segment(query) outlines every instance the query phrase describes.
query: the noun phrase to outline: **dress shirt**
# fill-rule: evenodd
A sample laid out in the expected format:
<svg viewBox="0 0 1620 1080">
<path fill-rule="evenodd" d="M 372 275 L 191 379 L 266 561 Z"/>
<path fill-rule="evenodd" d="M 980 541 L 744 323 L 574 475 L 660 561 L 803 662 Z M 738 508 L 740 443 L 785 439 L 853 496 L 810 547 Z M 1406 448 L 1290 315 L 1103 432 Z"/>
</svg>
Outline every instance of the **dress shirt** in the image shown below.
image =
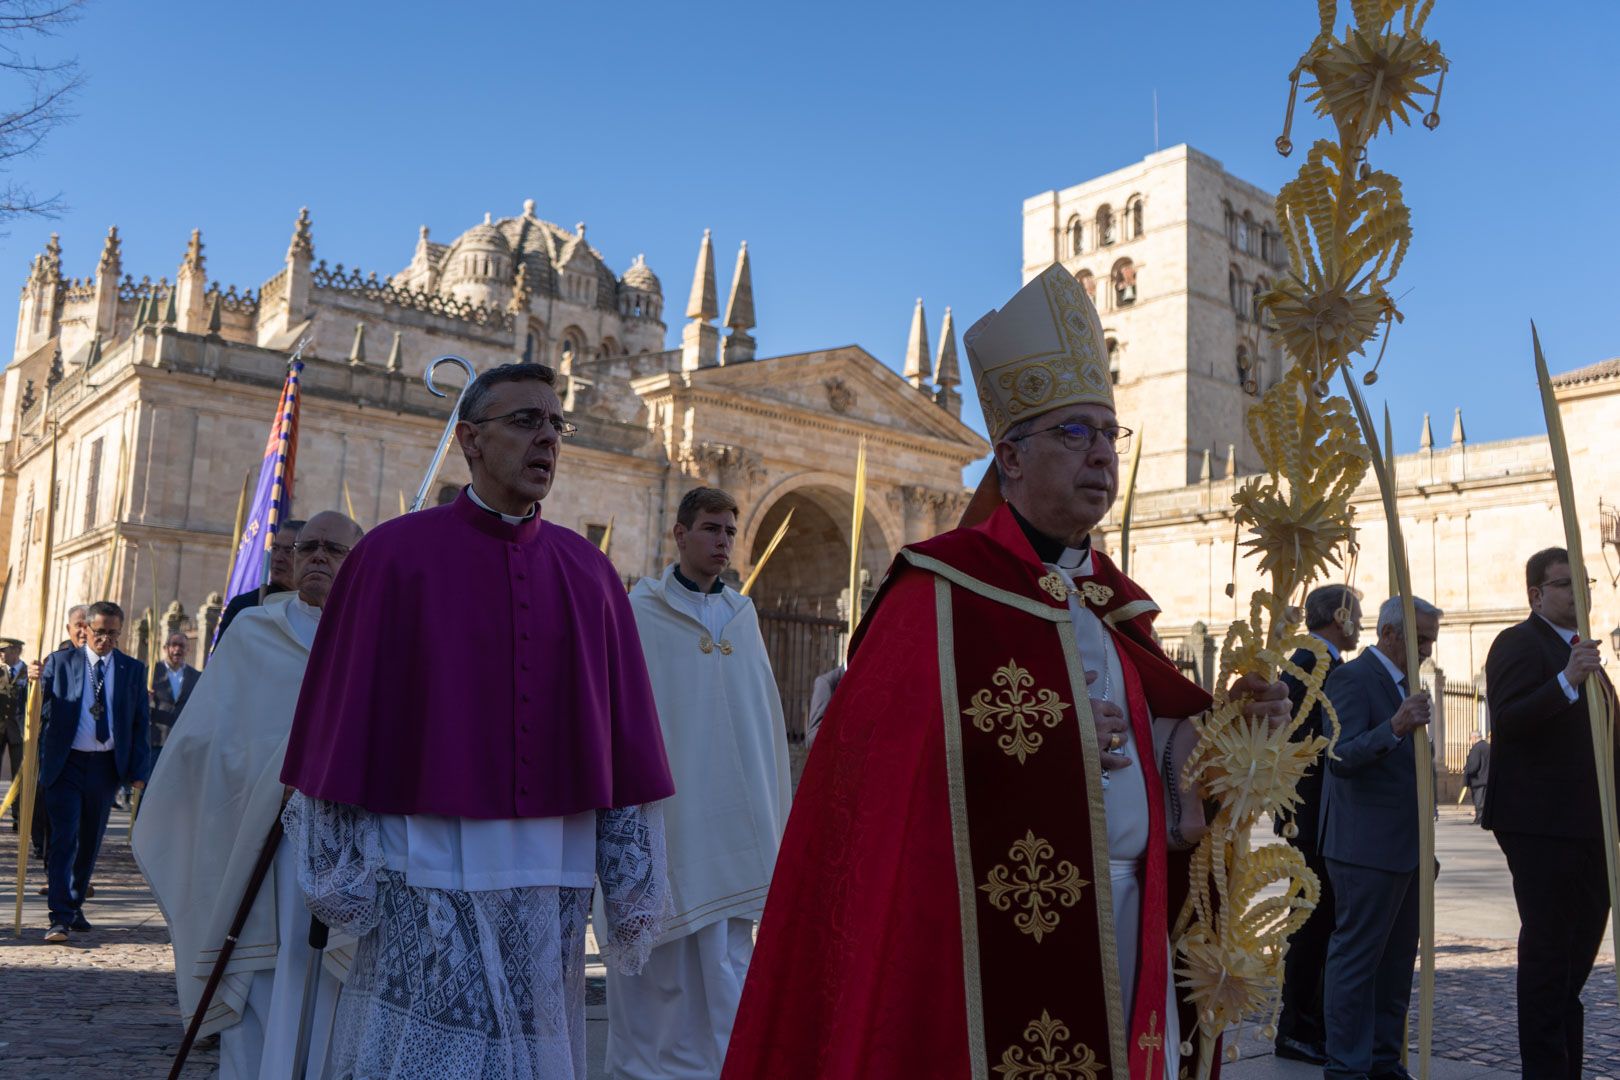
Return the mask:
<svg viewBox="0 0 1620 1080">
<path fill-rule="evenodd" d="M 1342 659 L 1340 650 L 1330 641 L 1320 634 L 1311 631 L 1310 636 L 1322 642 L 1327 649 L 1332 661 L 1339 661 Z"/>
<path fill-rule="evenodd" d="M 1403 698 L 1411 693 L 1407 683 L 1406 677 L 1386 655 L 1375 645 L 1370 651 L 1378 658 L 1391 678 Z"/>
<path fill-rule="evenodd" d="M 183 682 L 184 664 L 177 668 L 168 668 L 166 672 L 171 692 L 171 699 L 178 703 L 182 690 Z"/>
<path fill-rule="evenodd" d="M 1550 627 L 1565 641 L 1566 645 L 1573 647 L 1574 641 L 1577 635 L 1575 630 L 1562 628 L 1538 613 L 1537 617 L 1541 619 Z M 1579 696 L 1577 691 L 1568 680 L 1564 672 L 1560 671 L 1557 676 L 1557 680 L 1568 701 L 1575 702 Z"/>
<path fill-rule="evenodd" d="M 102 658 L 87 645 L 81 649 L 87 661 L 81 696 L 81 706 L 77 729 L 70 749 L 81 751 L 110 751 L 114 749 L 114 740 L 112 719 L 114 715 L 114 652 Z M 99 661 L 104 663 L 103 673 L 104 697 L 109 737 L 104 743 L 96 739 L 96 722 L 90 711 L 94 698 L 94 666 Z"/>
</svg>

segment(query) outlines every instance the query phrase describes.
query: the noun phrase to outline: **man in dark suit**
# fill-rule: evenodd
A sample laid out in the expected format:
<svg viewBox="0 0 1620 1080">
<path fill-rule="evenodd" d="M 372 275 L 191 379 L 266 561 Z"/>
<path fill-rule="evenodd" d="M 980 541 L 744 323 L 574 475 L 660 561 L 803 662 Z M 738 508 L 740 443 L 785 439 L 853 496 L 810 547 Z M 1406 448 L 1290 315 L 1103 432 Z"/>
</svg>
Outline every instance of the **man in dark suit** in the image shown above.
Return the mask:
<svg viewBox="0 0 1620 1080">
<path fill-rule="evenodd" d="M 11 782 L 16 783 L 19 779 L 23 754 L 23 720 L 26 707 L 27 667 L 20 658 L 23 642 L 16 639 L 0 638 L 0 749 L 6 752 Z M 13 832 L 19 831 L 20 799 L 13 799 L 11 811 Z"/>
<path fill-rule="evenodd" d="M 151 693 L 151 741 L 153 748 L 151 767 L 155 767 L 161 748 L 185 706 L 201 674 L 198 670 L 185 663 L 185 654 L 190 642 L 184 633 L 177 631 L 169 636 L 164 646 L 164 665 L 156 672 Z"/>
<path fill-rule="evenodd" d="M 1478 736 L 1477 740 L 1470 750 L 1465 761 L 1463 776 L 1465 785 L 1475 809 L 1473 824 L 1481 824 L 1489 777 L 1490 733 L 1481 731 Z"/>
<path fill-rule="evenodd" d="M 1320 762 L 1308 771 L 1297 787 L 1301 802 L 1292 814 L 1277 814 L 1275 828 L 1302 853 L 1321 885 L 1317 908 L 1289 941 L 1275 1047 L 1276 1056 L 1323 1066 L 1326 1062 L 1322 996 L 1323 974 L 1329 938 L 1334 928 L 1334 903 L 1330 879 L 1320 851 L 1319 830 L 1324 766 Z M 1345 585 L 1326 585 L 1313 590 L 1305 600 L 1305 627 L 1326 652 L 1329 675 L 1343 664 L 1343 653 L 1354 649 L 1359 638 L 1361 609 L 1357 595 Z M 1324 733 L 1324 717 L 1321 705 L 1315 703 L 1294 737 L 1301 742 Z M 1292 713 L 1297 715 L 1305 698 L 1305 686 L 1297 677 L 1285 672 L 1281 677 L 1289 691 Z M 1292 664 L 1308 674 L 1315 672 L 1319 653 L 1302 647 L 1290 657 Z"/>
<path fill-rule="evenodd" d="M 1334 894 L 1335 926 L 1329 942 L 1324 982 L 1327 1078 L 1408 1078 L 1401 1061 L 1419 926 L 1417 805 L 1414 737 L 1422 737 L 1431 714 L 1428 694 L 1409 685 L 1406 663 L 1406 633 L 1400 597 L 1387 600 L 1379 610 L 1377 644 L 1331 674 L 1325 686 L 1341 727 L 1324 783 L 1319 840 Z M 1417 652 L 1422 659 L 1430 656 L 1442 613 L 1424 600 L 1415 600 Z"/>
<path fill-rule="evenodd" d="M 269 580 L 264 591 L 265 596 L 294 590 L 293 577 L 293 548 L 299 531 L 304 524 L 303 520 L 288 520 L 279 526 L 272 541 L 269 575 Z M 241 612 L 261 604 L 260 590 L 254 587 L 229 599 L 216 634 L 215 644 Z"/>
<path fill-rule="evenodd" d="M 1578 1078 L 1582 1068 L 1584 1016 L 1580 996 L 1601 944 L 1610 914 L 1603 835 L 1586 694 L 1603 693 L 1614 699 L 1614 688 L 1601 670 L 1597 641 L 1576 641 L 1574 587 L 1566 550 L 1556 547 L 1535 553 L 1527 562 L 1526 579 L 1531 616 L 1497 635 L 1486 661 L 1487 699 L 1493 732 L 1491 771 L 1483 815 L 1484 827 L 1493 831 L 1509 865 L 1520 922 L 1517 981 L 1519 1048 L 1525 1078 Z"/>
<path fill-rule="evenodd" d="M 66 631 L 69 636 L 58 645 L 57 652 L 70 651 L 85 647 L 88 641 L 89 605 L 79 604 L 69 608 L 66 617 Z M 35 807 L 32 819 L 32 841 L 35 858 L 46 860 L 49 843 L 49 817 L 45 807 L 45 787 L 41 782 L 36 785 Z M 29 680 L 41 679 L 43 669 L 41 660 L 29 662 L 28 675 Z M 38 745 L 42 756 L 44 747 L 42 739 Z"/>
<path fill-rule="evenodd" d="M 41 672 L 44 691 L 40 781 L 50 825 L 47 866 L 50 925 L 45 941 L 65 944 L 71 931 L 91 930 L 81 911 L 115 795 L 122 783 L 144 787 L 149 755 L 149 717 L 144 665 L 115 648 L 125 620 L 120 606 L 104 600 L 90 606 L 87 646 L 51 654 Z"/>
</svg>

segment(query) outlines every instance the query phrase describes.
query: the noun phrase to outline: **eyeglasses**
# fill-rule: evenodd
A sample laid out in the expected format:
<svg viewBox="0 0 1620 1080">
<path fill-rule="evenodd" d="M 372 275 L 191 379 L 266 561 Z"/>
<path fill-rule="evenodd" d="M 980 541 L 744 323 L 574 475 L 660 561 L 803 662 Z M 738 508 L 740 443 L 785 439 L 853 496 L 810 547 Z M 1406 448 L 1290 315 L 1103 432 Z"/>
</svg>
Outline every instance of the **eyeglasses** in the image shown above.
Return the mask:
<svg viewBox="0 0 1620 1080">
<path fill-rule="evenodd" d="M 1545 589 L 1551 588 L 1562 589 L 1567 589 L 1572 587 L 1573 583 L 1573 579 L 1567 577 L 1543 582 L 1539 587 Z M 1589 589 L 1597 583 L 1597 579 L 1593 578 L 1586 578 L 1586 584 Z"/>
<path fill-rule="evenodd" d="M 344 556 L 351 550 L 350 546 L 325 540 L 312 539 L 298 542 L 293 545 L 294 550 L 298 555 L 309 556 L 318 551 L 322 551 L 335 558 L 340 558 Z"/>
<path fill-rule="evenodd" d="M 1126 450 L 1133 432 L 1129 429 L 1117 426 L 1099 428 L 1083 422 L 1070 422 L 1016 436 L 1012 441 L 1018 441 L 1049 432 L 1057 432 L 1065 449 L 1074 452 L 1090 450 L 1099 436 L 1111 445 L 1116 453 Z"/>
<path fill-rule="evenodd" d="M 507 414 L 465 421 L 474 425 L 480 425 L 496 421 L 504 421 L 511 427 L 525 431 L 538 431 L 548 423 L 561 439 L 573 436 L 578 430 L 577 425 L 566 420 L 560 415 L 549 414 L 539 409 L 520 409 Z"/>
</svg>

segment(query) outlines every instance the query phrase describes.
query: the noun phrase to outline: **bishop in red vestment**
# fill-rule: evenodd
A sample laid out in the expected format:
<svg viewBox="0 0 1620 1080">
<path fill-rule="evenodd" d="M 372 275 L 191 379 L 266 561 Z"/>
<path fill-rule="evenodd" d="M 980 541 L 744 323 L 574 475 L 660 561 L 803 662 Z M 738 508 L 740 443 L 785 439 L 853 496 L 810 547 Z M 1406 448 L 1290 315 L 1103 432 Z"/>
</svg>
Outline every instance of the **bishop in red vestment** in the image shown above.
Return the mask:
<svg viewBox="0 0 1620 1080">
<path fill-rule="evenodd" d="M 1088 541 L 1117 493 L 1118 449 L 1130 436 L 1115 418 L 1102 334 L 1095 311 L 1071 274 L 1056 264 L 968 331 L 965 341 L 997 457 L 975 523 L 902 550 L 851 645 L 848 665 L 795 798 L 723 1074 L 725 1080 L 928 1077 L 932 1080 L 1045 1080 L 1049 1078 L 1176 1078 L 1181 1031 L 1193 1030 L 1172 988 L 1169 925 L 1188 888 L 1184 850 L 1203 832 L 1202 803 L 1178 778 L 1197 735 L 1185 719 L 1210 707 L 1209 695 L 1182 676 L 1152 638 L 1155 603 Z M 1286 720 L 1286 688 L 1258 683 L 1240 686 L 1252 716 Z"/>
</svg>

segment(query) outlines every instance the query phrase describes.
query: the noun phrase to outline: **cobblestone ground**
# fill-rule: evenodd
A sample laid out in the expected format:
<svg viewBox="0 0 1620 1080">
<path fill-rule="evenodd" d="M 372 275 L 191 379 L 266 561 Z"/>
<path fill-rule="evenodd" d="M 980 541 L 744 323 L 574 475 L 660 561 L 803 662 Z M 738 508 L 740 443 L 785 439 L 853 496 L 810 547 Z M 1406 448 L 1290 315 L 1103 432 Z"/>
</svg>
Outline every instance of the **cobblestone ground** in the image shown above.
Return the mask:
<svg viewBox="0 0 1620 1080">
<path fill-rule="evenodd" d="M 86 916 L 98 927 L 65 947 L 44 945 L 43 867 L 31 860 L 22 938 L 11 936 L 11 884 L 17 848 L 8 823 L 0 824 L 0 990 L 0 1077 L 61 1079 L 164 1076 L 180 1040 L 168 934 L 128 850 L 126 814 L 115 811 L 96 876 L 97 895 L 86 905 Z M 1447 935 L 1442 922 L 1437 947 L 1435 1057 L 1517 1074 L 1514 974 L 1517 952 L 1512 939 Z M 1587 1075 L 1620 1079 L 1620 1017 L 1613 962 L 1607 952 L 1599 961 L 1584 995 L 1587 1013 Z M 591 963 L 588 992 L 593 1065 L 599 1065 L 604 991 L 600 965 Z M 217 1064 L 217 1039 L 208 1039 L 194 1049 L 184 1077 L 210 1077 Z M 1271 1046 L 1252 1028 L 1240 1033 L 1234 1043 L 1244 1060 L 1268 1056 Z M 1501 896 L 1506 881 L 1486 879 L 1469 887 Z"/>
<path fill-rule="evenodd" d="M 1515 991 L 1516 943 L 1497 939 L 1474 939 L 1437 935 L 1433 1056 L 1444 1060 L 1485 1066 L 1516 1074 L 1521 1071 L 1517 1048 Z M 1586 1011 L 1586 1059 L 1584 1075 L 1613 1079 L 1620 1076 L 1620 1007 L 1616 1000 L 1615 971 L 1612 956 L 1601 955 L 1582 996 Z M 1256 1027 L 1250 1026 L 1241 1033 L 1236 1043 L 1242 1060 L 1271 1055 L 1271 1043 L 1261 1038 Z M 1415 1044 L 1417 1017 L 1415 1008 L 1410 1021 Z"/>
<path fill-rule="evenodd" d="M 115 812 L 94 878 L 96 896 L 86 904 L 85 915 L 97 929 L 74 936 L 68 946 L 43 944 L 46 910 L 37 890 L 45 885 L 43 864 L 30 859 L 22 938 L 11 934 L 17 842 L 8 821 L 0 825 L 0 917 L 0 1076 L 22 1078 L 165 1077 L 181 1039 L 169 936 L 130 854 L 126 839 L 127 815 Z M 195 1046 L 182 1076 L 201 1080 L 217 1070 L 217 1037 Z"/>
</svg>

